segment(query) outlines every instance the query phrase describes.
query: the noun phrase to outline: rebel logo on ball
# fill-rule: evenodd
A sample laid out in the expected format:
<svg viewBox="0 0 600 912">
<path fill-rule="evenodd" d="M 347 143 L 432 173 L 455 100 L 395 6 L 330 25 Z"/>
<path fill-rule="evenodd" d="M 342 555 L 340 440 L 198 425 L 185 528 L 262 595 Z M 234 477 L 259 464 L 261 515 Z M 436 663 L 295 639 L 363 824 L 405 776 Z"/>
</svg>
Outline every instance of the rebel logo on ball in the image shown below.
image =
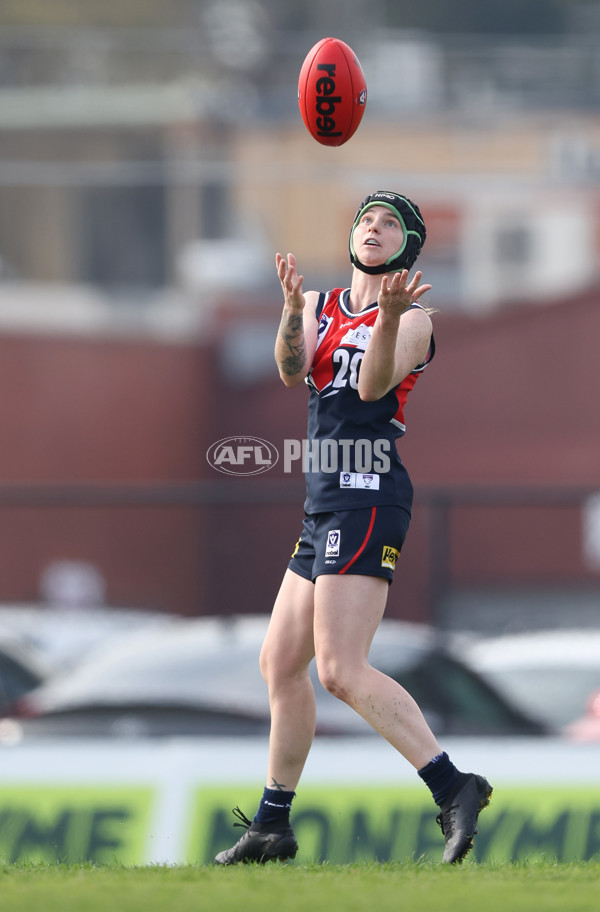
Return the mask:
<svg viewBox="0 0 600 912">
<path fill-rule="evenodd" d="M 325 71 L 327 75 L 318 78 L 316 82 L 316 110 L 317 116 L 316 121 L 318 136 L 342 136 L 342 131 L 336 131 L 335 113 L 336 107 L 342 100 L 340 95 L 335 96 L 336 86 L 335 80 L 336 64 L 321 63 L 317 67 L 317 71 Z"/>
</svg>

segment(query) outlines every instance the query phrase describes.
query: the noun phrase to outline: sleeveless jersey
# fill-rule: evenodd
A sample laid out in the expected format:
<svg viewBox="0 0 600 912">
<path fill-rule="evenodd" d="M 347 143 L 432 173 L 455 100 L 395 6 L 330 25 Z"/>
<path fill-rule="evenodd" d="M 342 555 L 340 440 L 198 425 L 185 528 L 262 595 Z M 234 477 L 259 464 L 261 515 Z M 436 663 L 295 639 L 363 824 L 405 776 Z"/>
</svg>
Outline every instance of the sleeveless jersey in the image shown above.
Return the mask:
<svg viewBox="0 0 600 912">
<path fill-rule="evenodd" d="M 335 289 L 320 295 L 316 313 L 318 324 L 318 341 L 311 368 L 306 380 L 310 390 L 308 409 L 308 429 L 305 458 L 306 490 L 305 510 L 308 514 L 382 505 L 398 505 L 410 512 L 412 504 L 412 483 L 396 449 L 396 440 L 405 433 L 404 409 L 407 397 L 421 373 L 434 356 L 435 346 L 433 335 L 425 362 L 412 371 L 402 382 L 377 401 L 363 402 L 358 393 L 358 377 L 360 368 L 379 310 L 377 302 L 356 314 L 348 309 L 350 290 Z"/>
</svg>

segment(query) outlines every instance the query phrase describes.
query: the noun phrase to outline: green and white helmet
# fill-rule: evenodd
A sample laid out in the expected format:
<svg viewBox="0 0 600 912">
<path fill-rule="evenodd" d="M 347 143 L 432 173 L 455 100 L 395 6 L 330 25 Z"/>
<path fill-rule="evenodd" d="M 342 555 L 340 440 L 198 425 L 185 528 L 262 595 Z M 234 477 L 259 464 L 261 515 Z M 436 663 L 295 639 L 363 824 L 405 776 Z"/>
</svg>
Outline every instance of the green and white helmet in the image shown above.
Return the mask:
<svg viewBox="0 0 600 912">
<path fill-rule="evenodd" d="M 349 243 L 350 260 L 354 266 L 368 274 L 381 274 L 411 268 L 417 258 L 426 239 L 426 230 L 424 221 L 417 205 L 404 196 L 388 191 L 377 191 L 364 199 L 358 209 L 350 232 Z M 375 206 L 383 206 L 389 209 L 399 220 L 402 226 L 404 237 L 403 244 L 399 251 L 378 266 L 366 266 L 359 260 L 355 250 L 353 240 L 354 230 L 365 212 Z"/>
</svg>

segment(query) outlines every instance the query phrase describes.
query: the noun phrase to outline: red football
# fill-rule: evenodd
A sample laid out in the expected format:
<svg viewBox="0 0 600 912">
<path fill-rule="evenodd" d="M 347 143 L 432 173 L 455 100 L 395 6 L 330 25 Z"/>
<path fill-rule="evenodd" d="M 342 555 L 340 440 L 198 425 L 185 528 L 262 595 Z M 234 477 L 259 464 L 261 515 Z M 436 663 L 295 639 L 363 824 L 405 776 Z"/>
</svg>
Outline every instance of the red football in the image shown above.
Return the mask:
<svg viewBox="0 0 600 912">
<path fill-rule="evenodd" d="M 323 145 L 338 146 L 350 139 L 357 129 L 365 111 L 367 91 L 365 78 L 357 56 L 349 46 L 337 38 L 327 37 L 318 42 L 308 53 L 301 68 L 298 86 L 298 101 L 301 115 L 305 125 L 315 140 Z"/>
</svg>

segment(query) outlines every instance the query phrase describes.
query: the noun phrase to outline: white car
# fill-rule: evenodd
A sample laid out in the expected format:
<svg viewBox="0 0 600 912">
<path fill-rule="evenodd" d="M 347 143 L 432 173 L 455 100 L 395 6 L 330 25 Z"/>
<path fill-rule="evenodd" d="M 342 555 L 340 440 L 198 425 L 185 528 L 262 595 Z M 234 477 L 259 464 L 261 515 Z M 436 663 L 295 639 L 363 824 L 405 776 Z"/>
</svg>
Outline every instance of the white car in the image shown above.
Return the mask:
<svg viewBox="0 0 600 912">
<path fill-rule="evenodd" d="M 553 629 L 555 630 L 521 633 L 477 640 L 465 649 L 465 659 L 514 704 L 550 725 L 573 737 L 583 736 L 583 727 L 587 732 L 586 740 L 600 739 L 600 707 L 597 693 L 600 689 L 600 630 L 590 629 Z M 590 724 L 590 713 L 597 718 L 594 724 Z M 580 722 L 587 717 L 585 726 Z"/>
<path fill-rule="evenodd" d="M 34 736 L 116 736 L 143 736 L 268 734 L 270 725 L 267 687 L 259 671 L 258 656 L 269 619 L 267 615 L 173 620 L 169 625 L 145 631 L 131 632 L 82 656 L 78 663 L 19 701 L 12 714 L 22 720 L 22 732 Z M 385 619 L 377 631 L 369 654 L 373 664 L 399 681 L 413 694 L 435 731 L 443 735 L 548 735 L 547 727 L 516 709 L 470 668 L 433 628 Z M 318 734 L 356 736 L 374 734 L 367 722 L 318 684 L 314 662 L 311 670 L 318 700 Z"/>
</svg>

